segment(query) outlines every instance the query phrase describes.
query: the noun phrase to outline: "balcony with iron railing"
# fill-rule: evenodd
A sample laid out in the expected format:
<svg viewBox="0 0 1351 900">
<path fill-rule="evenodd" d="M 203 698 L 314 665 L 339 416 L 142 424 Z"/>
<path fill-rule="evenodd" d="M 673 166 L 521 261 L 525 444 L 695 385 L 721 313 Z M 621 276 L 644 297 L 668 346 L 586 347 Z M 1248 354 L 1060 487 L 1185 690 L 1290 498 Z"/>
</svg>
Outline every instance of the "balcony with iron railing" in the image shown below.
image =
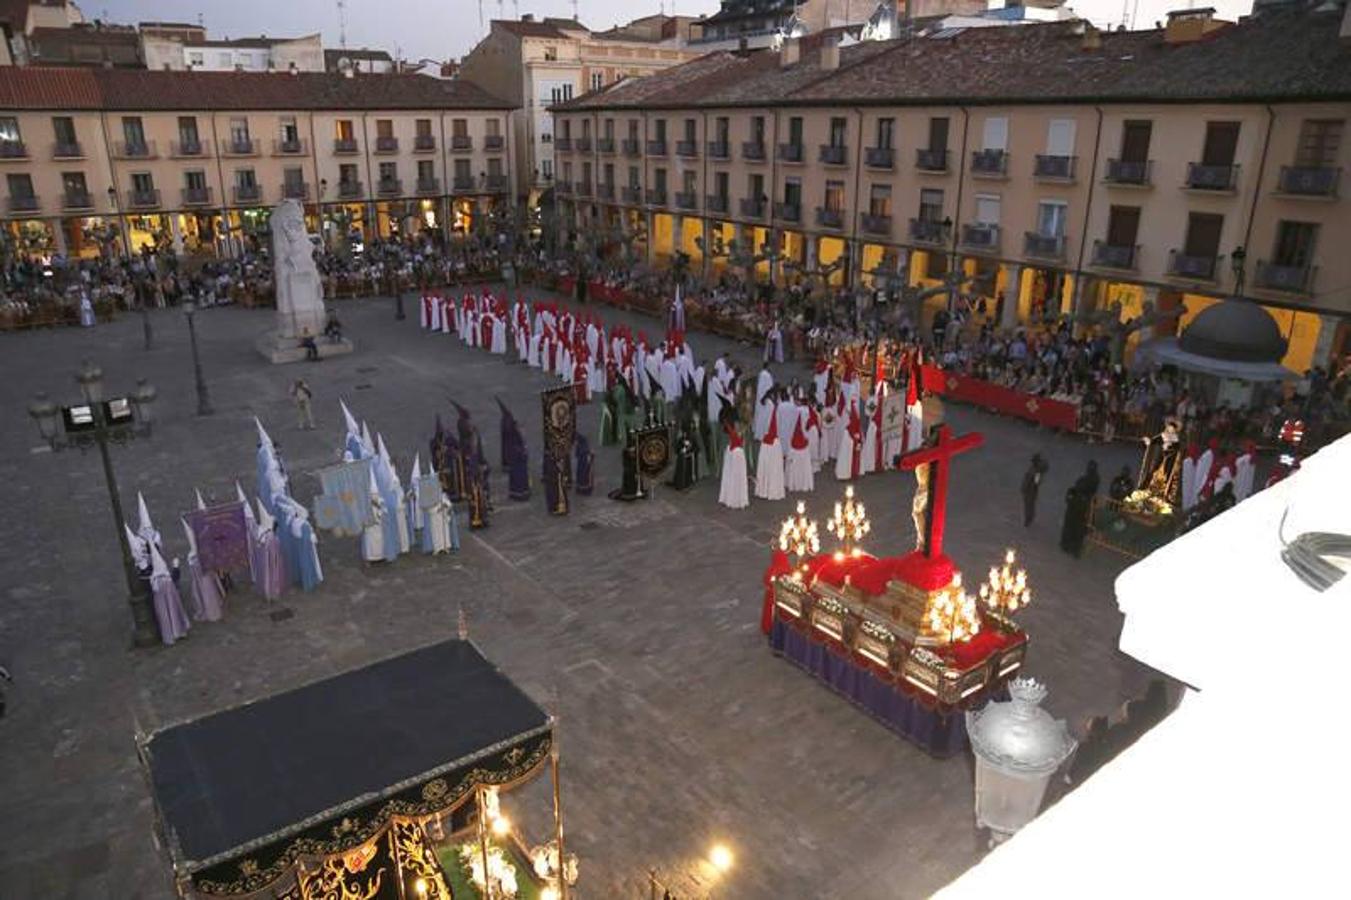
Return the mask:
<svg viewBox="0 0 1351 900">
<path fill-rule="evenodd" d="M 559 179 L 554 182 L 554 190 L 557 195 L 568 197 L 572 196 L 572 183 L 567 180 Z M 459 179 L 456 180 L 458 185 Z"/>
<path fill-rule="evenodd" d="M 775 202 L 773 209 L 774 219 L 791 223 L 801 222 L 801 207 L 800 203 L 780 202 Z"/>
<path fill-rule="evenodd" d="M 506 190 L 508 186 L 508 179 L 506 174 L 490 172 L 485 178 L 486 188 L 489 192 L 501 192 Z"/>
<path fill-rule="evenodd" d="M 947 243 L 950 231 L 950 225 L 943 221 L 924 218 L 910 218 L 909 223 L 909 233 L 911 240 L 918 244 L 930 246 L 937 246 Z"/>
<path fill-rule="evenodd" d="M 29 156 L 25 141 L 14 139 L 4 139 L 0 141 L 0 159 L 5 159 L 9 160 L 18 159 L 25 159 Z"/>
<path fill-rule="evenodd" d="M 1056 261 L 1064 260 L 1066 253 L 1066 239 L 1064 235 L 1049 235 L 1034 231 L 1025 232 L 1024 249 L 1024 256 L 1045 260 Z"/>
<path fill-rule="evenodd" d="M 399 139 L 394 136 L 376 136 L 374 151 L 377 154 L 390 154 L 397 153 L 399 149 Z"/>
<path fill-rule="evenodd" d="M 675 193 L 675 205 L 677 209 L 691 211 L 698 209 L 698 194 L 689 190 Z"/>
<path fill-rule="evenodd" d="M 649 156 L 654 156 L 663 157 L 667 155 L 667 142 L 664 140 L 648 140 L 646 146 L 646 151 Z"/>
<path fill-rule="evenodd" d="M 804 154 L 804 148 L 802 144 L 787 142 L 789 143 L 780 143 L 777 148 L 777 158 L 780 162 L 799 164 L 803 162 Z"/>
<path fill-rule="evenodd" d="M 766 217 L 767 205 L 766 201 L 762 199 L 742 198 L 739 203 L 740 214 L 746 218 L 762 220 Z"/>
<path fill-rule="evenodd" d="M 583 136 L 575 139 L 575 151 L 580 152 L 587 153 L 592 151 L 593 145 L 592 139 L 588 136 Z"/>
<path fill-rule="evenodd" d="M 85 155 L 82 146 L 79 142 L 58 142 L 53 143 L 52 156 L 53 160 L 65 160 L 82 159 Z"/>
<path fill-rule="evenodd" d="M 860 227 L 863 232 L 870 235 L 887 237 L 891 235 L 892 225 L 892 216 L 886 214 L 864 213 L 860 218 Z"/>
<path fill-rule="evenodd" d="M 827 144 L 819 145 L 819 162 L 825 165 L 838 166 L 846 166 L 848 159 L 848 149 L 845 145 Z"/>
<path fill-rule="evenodd" d="M 754 162 L 763 162 L 766 157 L 766 147 L 763 142 L 747 141 L 742 143 L 741 148 L 742 160 Z"/>
<path fill-rule="evenodd" d="M 598 199 L 609 201 L 614 201 L 616 194 L 616 188 L 614 184 L 602 182 L 596 186 L 596 192 Z"/>
<path fill-rule="evenodd" d="M 1104 179 L 1106 183 L 1113 185 L 1136 187 L 1148 186 L 1151 182 L 1152 166 L 1152 160 L 1134 160 L 1108 159 Z"/>
<path fill-rule="evenodd" d="M 573 148 L 573 143 L 571 138 L 567 137 L 561 137 L 555 136 L 553 142 L 554 148 L 556 152 L 571 152 Z"/>
<path fill-rule="evenodd" d="M 40 199 L 36 193 L 20 193 L 10 195 L 7 199 L 6 210 L 11 213 L 19 213 L 34 212 L 40 209 Z"/>
<path fill-rule="evenodd" d="M 815 214 L 816 223 L 819 227 L 837 230 L 842 228 L 846 214 L 844 210 L 830 207 L 816 207 Z"/>
<path fill-rule="evenodd" d="M 171 156 L 175 158 L 200 158 L 208 155 L 208 144 L 198 139 L 180 139 L 171 142 Z"/>
<path fill-rule="evenodd" d="M 261 202 L 262 198 L 262 189 L 260 184 L 236 184 L 233 188 L 233 196 L 235 203 L 254 203 Z"/>
<path fill-rule="evenodd" d="M 418 194 L 423 195 L 436 195 L 440 193 L 440 181 L 438 177 L 434 176 L 418 176 L 416 183 L 416 189 Z"/>
<path fill-rule="evenodd" d="M 937 149 L 919 148 L 916 155 L 916 168 L 921 171 L 935 173 L 944 173 L 948 171 L 948 166 L 949 151 L 945 149 Z"/>
<path fill-rule="evenodd" d="M 333 151 L 335 155 L 352 155 L 358 153 L 358 143 L 356 139 L 352 138 L 336 138 L 333 143 Z"/>
<path fill-rule="evenodd" d="M 273 154 L 277 156 L 297 156 L 306 154 L 308 149 L 306 140 L 302 138 L 290 139 L 292 140 L 282 139 L 273 140 Z"/>
<path fill-rule="evenodd" d="M 1072 181 L 1075 177 L 1077 157 L 1069 155 L 1036 154 L 1034 162 L 1034 178 L 1046 181 Z"/>
<path fill-rule="evenodd" d="M 647 205 L 657 207 L 663 207 L 667 205 L 667 193 L 666 189 L 654 188 L 645 190 L 645 201 Z"/>
<path fill-rule="evenodd" d="M 968 251 L 980 253 L 991 253 L 999 251 L 1001 242 L 1001 230 L 997 224 L 989 223 L 969 223 L 963 225 L 961 231 L 961 246 Z"/>
<path fill-rule="evenodd" d="M 676 156 L 683 158 L 697 158 L 698 154 L 698 142 L 691 140 L 684 140 L 676 143 Z"/>
<path fill-rule="evenodd" d="M 1279 173 L 1278 188 L 1279 193 L 1300 197 L 1333 198 L 1337 196 L 1341 171 L 1340 167 L 1314 166 L 1282 166 Z"/>
<path fill-rule="evenodd" d="M 576 183 L 574 187 L 575 194 L 580 197 L 591 197 L 593 193 L 593 189 L 592 182 L 585 180 L 581 180 Z"/>
<path fill-rule="evenodd" d="M 454 175 L 452 181 L 453 189 L 460 192 L 473 190 L 475 186 L 475 178 L 471 175 Z M 570 182 L 568 186 L 570 189 Z"/>
<path fill-rule="evenodd" d="M 156 208 L 160 206 L 160 191 L 154 188 L 138 189 L 133 188 L 128 190 L 126 194 L 126 201 L 128 209 L 139 209 Z"/>
<path fill-rule="evenodd" d="M 891 147 L 870 147 L 865 149 L 865 165 L 870 168 L 888 170 L 894 169 L 895 150 Z"/>
<path fill-rule="evenodd" d="M 1095 240 L 1093 246 L 1089 264 L 1095 267 L 1125 271 L 1134 271 L 1138 268 L 1140 249 L 1140 245 L 1111 244 L 1103 240 Z"/>
<path fill-rule="evenodd" d="M 635 157 L 641 155 L 641 141 L 630 138 L 621 140 L 621 148 L 624 155 L 631 157 Z"/>
<path fill-rule="evenodd" d="M 62 207 L 67 210 L 79 210 L 92 209 L 94 205 L 91 193 L 86 190 L 68 189 L 62 193 Z"/>
<path fill-rule="evenodd" d="M 283 181 L 281 187 L 281 196 L 286 199 L 306 200 L 309 195 L 309 183 L 302 181 Z"/>
<path fill-rule="evenodd" d="M 379 179 L 377 183 L 377 194 L 381 196 L 399 196 L 402 192 L 402 180 L 398 178 L 389 178 L 385 177 Z"/>
<path fill-rule="evenodd" d="M 1173 248 L 1169 253 L 1168 272 L 1171 276 L 1194 280 L 1217 281 L 1219 262 L 1224 257 L 1216 255 L 1190 254 Z"/>
<path fill-rule="evenodd" d="M 1106 268 L 1125 271 L 1134 271 L 1137 267 L 1137 262 L 1140 249 L 1138 245 L 1114 245 L 1101 240 L 1095 240 L 1093 247 L 1091 260 L 1093 265 L 1100 268 Z"/>
<path fill-rule="evenodd" d="M 719 160 L 726 160 L 730 159 L 730 144 L 726 141 L 707 141 L 707 153 L 709 158 Z"/>
<path fill-rule="evenodd" d="M 484 149 L 488 151 L 501 151 L 504 147 L 504 136 L 497 134 L 489 134 L 484 137 Z"/>
<path fill-rule="evenodd" d="M 705 204 L 706 210 L 710 213 L 714 213 L 727 214 L 729 207 L 729 197 L 724 194 L 707 194 L 705 198 Z"/>
<path fill-rule="evenodd" d="M 431 134 L 415 134 L 413 141 L 413 151 L 419 153 L 433 152 L 437 149 L 436 137 Z"/>
<path fill-rule="evenodd" d="M 133 142 L 121 141 L 114 144 L 114 153 L 117 158 L 124 159 L 151 159 L 157 156 L 155 141 L 143 141 Z"/>
<path fill-rule="evenodd" d="M 260 151 L 260 140 L 244 138 L 237 139 L 233 138 L 225 142 L 222 151 L 222 155 L 233 157 L 248 157 L 257 156 Z"/>
<path fill-rule="evenodd" d="M 608 155 L 614 154 L 616 147 L 616 142 L 614 138 L 601 137 L 597 139 L 596 144 L 597 152 Z"/>
<path fill-rule="evenodd" d="M 640 205 L 642 201 L 642 189 L 634 185 L 631 185 L 621 188 L 621 198 L 624 203 L 631 205 Z"/>
<path fill-rule="evenodd" d="M 971 172 L 973 177 L 988 178 L 1007 178 L 1009 155 L 1004 149 L 983 149 L 972 152 L 971 163 Z"/>
<path fill-rule="evenodd" d="M 340 180 L 337 184 L 337 194 L 339 198 L 346 199 L 359 198 L 364 196 L 364 186 L 362 182 L 358 180 Z"/>
<path fill-rule="evenodd" d="M 1317 268 L 1309 265 L 1297 265 L 1259 260 L 1256 267 L 1255 282 L 1257 287 L 1283 293 L 1303 293 L 1311 291 Z"/>
<path fill-rule="evenodd" d="M 199 187 L 186 187 L 182 188 L 182 205 L 187 206 L 206 206 L 212 203 L 213 192 L 211 187 L 207 186 Z"/>
<path fill-rule="evenodd" d="M 1238 165 L 1211 165 L 1199 163 L 1188 163 L 1185 187 L 1190 190 L 1228 192 L 1235 190 L 1238 170 Z"/>
</svg>

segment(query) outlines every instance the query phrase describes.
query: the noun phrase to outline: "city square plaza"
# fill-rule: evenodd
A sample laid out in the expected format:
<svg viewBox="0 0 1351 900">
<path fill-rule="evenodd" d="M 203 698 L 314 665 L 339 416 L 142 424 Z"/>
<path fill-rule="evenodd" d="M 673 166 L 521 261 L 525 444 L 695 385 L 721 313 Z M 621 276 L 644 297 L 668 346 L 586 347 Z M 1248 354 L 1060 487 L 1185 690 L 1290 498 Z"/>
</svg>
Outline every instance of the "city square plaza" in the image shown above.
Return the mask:
<svg viewBox="0 0 1351 900">
<path fill-rule="evenodd" d="M 914 897 L 932 895 L 983 859 L 989 846 L 974 819 L 971 753 L 929 754 L 772 652 L 761 630 L 765 569 L 790 502 L 754 501 L 748 511 L 723 508 L 707 482 L 682 495 L 657 485 L 649 500 L 615 504 L 605 494 L 620 482 L 619 452 L 597 447 L 597 492 L 573 499 L 569 517 L 547 516 L 540 499 L 513 504 L 495 470 L 491 526 L 464 534 L 459 553 L 363 567 L 354 541 L 321 537 L 325 584 L 269 604 L 242 586 L 228 596 L 225 620 L 196 626 L 185 643 L 147 650 L 129 649 L 130 617 L 97 456 L 48 452 L 20 413 L 34 394 L 75 395 L 71 374 L 86 357 L 102 366 L 111 390 L 147 377 L 160 388 L 151 436 L 111 450 L 124 502 L 140 490 L 165 523 L 191 506 L 194 488 L 215 502 L 254 480 L 255 415 L 280 446 L 298 498 L 318 490 L 312 473 L 335 460 L 344 442 L 339 399 L 382 433 L 401 469 L 426 448 L 436 416 L 453 419 L 452 399 L 470 410 L 495 459 L 497 397 L 521 420 L 537 478 L 540 391 L 555 384 L 541 372 L 417 328 L 416 312 L 399 322 L 387 297 L 336 305 L 356 352 L 314 364 L 268 365 L 252 347 L 275 313 L 231 308 L 200 311 L 195 324 L 215 414 L 195 417 L 186 322 L 173 310 L 151 314 L 156 343 L 147 352 L 136 316 L 95 327 L 6 335 L 4 478 L 8 509 L 0 631 L 0 656 L 16 676 L 0 736 L 7 763 L 0 779 L 0 897 L 169 897 L 175 890 L 163 769 L 142 760 L 158 737 L 295 697 L 399 658 L 469 641 L 522 713 L 502 734 L 532 735 L 546 712 L 562 776 L 515 785 L 500 798 L 525 847 L 550 840 L 559 803 L 568 852 L 580 861 L 575 897 L 646 897 L 655 879 L 675 897 Z M 1013 547 L 1031 585 L 1032 601 L 1016 620 L 1027 641 L 1019 670 L 1050 688 L 1044 708 L 1075 728 L 1140 696 L 1160 673 L 1117 650 L 1123 624 L 1113 586 L 1128 560 L 1096 548 L 1075 560 L 1056 546 L 1065 492 L 1092 458 L 1106 475 L 1140 462 L 1136 444 L 1095 445 L 949 403 L 944 418 L 955 435 L 981 434 L 984 444 L 949 460 L 944 551 L 972 586 Z M 871 524 L 861 548 L 880 557 L 904 557 L 914 546 L 912 474 L 895 470 L 854 482 Z M 1034 451 L 1049 459 L 1037 521 L 1024 529 L 1017 485 Z M 312 749 L 316 772 L 333 762 L 278 717 L 249 727 L 266 729 L 274 757 Z M 725 350 L 753 373 L 760 350 L 692 333 L 697 359 L 710 361 Z M 299 430 L 288 387 L 302 375 L 313 386 L 317 429 Z M 845 488 L 824 473 L 806 500 L 807 514 L 824 522 Z M 334 759 L 381 751 L 329 724 Z M 596 434 L 598 402 L 578 408 L 578 431 Z M 606 309 L 604 319 L 659 331 L 655 322 Z M 379 732 L 415 742 L 427 737 L 411 722 Z M 780 381 L 807 376 L 805 365 L 775 366 Z M 990 858 L 1003 861 L 1019 847 L 1017 837 Z"/>
</svg>

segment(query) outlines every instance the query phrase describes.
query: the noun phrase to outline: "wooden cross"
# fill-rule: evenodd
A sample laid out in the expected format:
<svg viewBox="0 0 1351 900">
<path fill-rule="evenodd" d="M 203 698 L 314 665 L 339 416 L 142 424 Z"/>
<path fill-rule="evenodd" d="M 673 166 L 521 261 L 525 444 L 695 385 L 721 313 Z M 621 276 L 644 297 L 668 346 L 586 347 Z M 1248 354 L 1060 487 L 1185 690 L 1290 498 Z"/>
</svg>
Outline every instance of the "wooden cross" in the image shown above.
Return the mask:
<svg viewBox="0 0 1351 900">
<path fill-rule="evenodd" d="M 953 439 L 949 426 L 943 425 L 938 428 L 937 440 L 933 446 L 915 451 L 902 457 L 899 466 L 902 470 L 913 470 L 922 465 L 932 465 L 928 485 L 928 533 L 923 554 L 930 560 L 942 556 L 942 540 L 944 531 L 947 493 L 950 464 L 954 456 L 983 445 L 983 434 L 973 433 Z"/>
</svg>

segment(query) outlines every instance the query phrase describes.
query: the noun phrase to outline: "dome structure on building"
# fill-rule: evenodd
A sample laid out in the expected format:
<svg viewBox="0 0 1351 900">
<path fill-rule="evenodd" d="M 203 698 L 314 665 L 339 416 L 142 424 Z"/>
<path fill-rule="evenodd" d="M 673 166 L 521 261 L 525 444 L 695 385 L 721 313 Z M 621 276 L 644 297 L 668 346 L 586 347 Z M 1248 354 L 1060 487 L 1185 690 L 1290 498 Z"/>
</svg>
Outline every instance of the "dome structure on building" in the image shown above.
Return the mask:
<svg viewBox="0 0 1351 900">
<path fill-rule="evenodd" d="M 1249 301 L 1231 298 L 1212 305 L 1201 311 L 1183 331 L 1178 342 L 1180 349 L 1188 353 L 1217 360 L 1245 363 L 1280 363 L 1287 351 L 1287 343 L 1273 317 L 1259 304 Z"/>
</svg>

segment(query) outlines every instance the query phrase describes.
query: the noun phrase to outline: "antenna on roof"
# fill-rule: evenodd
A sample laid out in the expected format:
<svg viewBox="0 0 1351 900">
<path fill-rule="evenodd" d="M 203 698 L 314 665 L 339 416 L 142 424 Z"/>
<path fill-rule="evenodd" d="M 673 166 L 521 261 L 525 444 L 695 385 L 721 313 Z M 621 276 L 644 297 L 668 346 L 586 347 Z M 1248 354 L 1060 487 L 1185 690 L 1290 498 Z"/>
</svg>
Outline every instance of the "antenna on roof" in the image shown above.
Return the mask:
<svg viewBox="0 0 1351 900">
<path fill-rule="evenodd" d="M 478 0 L 478 6 L 480 25 L 480 29 L 484 29 L 484 21 L 483 0 Z"/>
<path fill-rule="evenodd" d="M 339 40 L 340 48 L 347 49 L 346 30 L 346 21 L 345 10 L 346 4 L 345 0 L 336 0 L 338 14 L 339 18 L 340 30 Z"/>
<path fill-rule="evenodd" d="M 579 21 L 579 0 L 572 0 L 573 13 L 573 17 L 574 21 Z"/>
</svg>

